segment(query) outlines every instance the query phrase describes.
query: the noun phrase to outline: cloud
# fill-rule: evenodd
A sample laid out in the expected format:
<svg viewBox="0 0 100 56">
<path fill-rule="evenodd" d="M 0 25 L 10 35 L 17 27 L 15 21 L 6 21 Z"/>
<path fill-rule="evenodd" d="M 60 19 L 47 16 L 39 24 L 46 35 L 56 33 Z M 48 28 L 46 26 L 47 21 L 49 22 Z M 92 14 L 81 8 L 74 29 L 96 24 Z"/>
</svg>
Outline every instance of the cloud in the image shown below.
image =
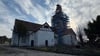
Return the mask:
<svg viewBox="0 0 100 56">
<path fill-rule="evenodd" d="M 52 7 L 55 8 L 54 5 L 59 4 L 61 4 L 64 12 L 69 16 L 70 21 L 70 25 L 76 32 L 77 27 L 79 26 L 83 27 L 87 25 L 85 24 L 87 24 L 89 20 L 90 22 L 93 18 L 96 19 L 96 16 L 99 15 L 100 15 L 100 9 L 99 11 L 100 7 L 100 1 L 96 0 L 91 1 L 89 0 L 47 0 L 45 3 L 50 7 L 51 7 L 52 10 Z M 53 9 L 52 11 L 54 12 Z"/>
<path fill-rule="evenodd" d="M 6 36 L 11 37 L 11 33 L 12 33 L 11 29 L 13 29 L 14 22 L 15 18 L 17 18 L 23 20 L 37 23 L 42 24 L 45 22 L 49 22 L 47 23 L 51 24 L 51 19 L 55 12 L 56 6 L 56 4 L 61 4 L 62 6 L 63 12 L 67 14 L 69 16 L 70 22 L 70 26 L 76 31 L 77 26 L 80 25 L 83 27 L 85 25 L 86 25 L 87 22 L 92 20 L 93 17 L 95 19 L 97 15 L 100 15 L 100 1 L 98 0 L 92 0 L 94 1 L 86 0 L 9 0 L 11 1 L 7 0 L 0 0 L 0 35 L 8 35 Z"/>
</svg>

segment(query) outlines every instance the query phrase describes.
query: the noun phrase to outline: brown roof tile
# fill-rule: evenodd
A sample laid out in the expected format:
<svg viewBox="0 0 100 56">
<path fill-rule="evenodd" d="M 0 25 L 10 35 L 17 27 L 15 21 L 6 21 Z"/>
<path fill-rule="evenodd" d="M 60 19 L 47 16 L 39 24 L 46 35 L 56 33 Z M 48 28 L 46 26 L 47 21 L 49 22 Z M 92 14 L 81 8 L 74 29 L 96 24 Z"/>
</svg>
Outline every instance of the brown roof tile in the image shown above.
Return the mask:
<svg viewBox="0 0 100 56">
<path fill-rule="evenodd" d="M 72 28 L 70 28 L 66 30 L 63 34 L 63 35 L 72 34 L 76 35 Z"/>
<path fill-rule="evenodd" d="M 23 24 L 29 32 L 30 31 L 36 32 L 41 26 L 42 28 L 42 25 L 34 23 L 21 20 L 17 19 L 15 20 L 15 24 L 14 28 L 16 28 L 16 25 L 19 24 Z M 76 35 L 74 31 L 73 32 L 72 28 L 70 28 L 66 30 L 63 34 L 63 35 L 72 34 Z M 55 32 L 55 28 L 51 27 L 50 27 L 53 31 L 54 32 Z M 47 24 L 46 22 L 45 24 Z M 44 25 L 44 24 L 43 23 L 43 25 Z"/>
<path fill-rule="evenodd" d="M 38 24 L 25 21 L 17 19 L 15 21 L 15 29 L 17 24 L 21 24 L 25 26 L 28 31 L 36 31 L 43 25 Z"/>
</svg>

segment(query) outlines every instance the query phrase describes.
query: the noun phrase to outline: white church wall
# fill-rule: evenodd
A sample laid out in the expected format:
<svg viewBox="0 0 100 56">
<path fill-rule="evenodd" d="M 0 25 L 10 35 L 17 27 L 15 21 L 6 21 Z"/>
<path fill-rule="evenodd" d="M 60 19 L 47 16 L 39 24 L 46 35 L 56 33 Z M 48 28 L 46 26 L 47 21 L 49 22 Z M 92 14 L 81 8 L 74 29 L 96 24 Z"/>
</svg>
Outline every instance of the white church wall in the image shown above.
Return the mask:
<svg viewBox="0 0 100 56">
<path fill-rule="evenodd" d="M 20 37 L 19 44 L 19 46 L 29 46 L 29 37 L 27 36 L 23 37 Z"/>
<path fill-rule="evenodd" d="M 25 37 L 25 39 L 21 39 L 23 38 L 21 36 L 20 42 L 20 46 L 32 46 L 33 45 L 34 47 L 36 39 L 35 38 L 35 33 L 31 31 L 29 31 L 29 36 Z M 34 41 L 34 43 L 32 43 L 30 42 Z M 25 40 L 25 42 L 22 41 Z"/>
<path fill-rule="evenodd" d="M 77 41 L 75 36 L 71 35 L 64 35 L 63 38 L 63 43 L 66 45 L 77 45 Z"/>
<path fill-rule="evenodd" d="M 50 31 L 42 31 L 40 30 L 36 32 L 37 38 L 37 46 L 46 46 L 45 40 L 46 41 L 47 39 L 48 43 L 48 46 L 54 46 L 55 41 L 54 40 L 54 33 Z"/>
<path fill-rule="evenodd" d="M 31 41 L 34 40 L 34 33 L 32 33 L 31 35 L 30 33 L 29 40 L 29 46 L 31 46 Z"/>
<path fill-rule="evenodd" d="M 30 46 L 30 38 L 33 38 L 29 36 L 22 37 L 18 37 L 18 35 L 14 33 L 12 36 L 12 38 L 11 45 L 16 46 Z M 18 43 L 18 41 L 19 41 L 19 42 Z"/>
<path fill-rule="evenodd" d="M 14 33 L 13 33 L 11 41 L 11 45 L 13 46 L 17 46 L 18 44 L 18 35 Z"/>
<path fill-rule="evenodd" d="M 75 35 L 72 35 L 72 40 L 73 38 L 74 45 L 78 45 L 78 43 L 77 39 Z"/>
</svg>

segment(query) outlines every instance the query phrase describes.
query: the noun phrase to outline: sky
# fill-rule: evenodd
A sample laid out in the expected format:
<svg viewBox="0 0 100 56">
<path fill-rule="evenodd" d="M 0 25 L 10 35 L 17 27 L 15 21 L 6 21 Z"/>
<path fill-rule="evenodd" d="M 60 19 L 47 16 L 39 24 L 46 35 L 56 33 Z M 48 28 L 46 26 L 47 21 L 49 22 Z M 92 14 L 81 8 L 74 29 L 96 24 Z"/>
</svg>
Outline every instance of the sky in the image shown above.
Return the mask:
<svg viewBox="0 0 100 56">
<path fill-rule="evenodd" d="M 100 15 L 100 1 L 98 0 L 0 0 L 0 36 L 6 35 L 9 38 L 13 37 L 12 36 L 12 32 L 15 20 L 16 19 L 18 19 L 31 22 L 41 24 L 45 24 L 43 23 L 48 22 L 51 26 L 51 19 L 54 14 L 55 14 L 56 4 L 60 4 L 62 7 L 64 13 L 69 16 L 69 24 L 72 29 L 76 32 L 78 30 L 76 30 L 78 26 L 83 27 L 85 27 L 87 23 L 88 22 L 93 20 L 91 19 L 96 19 L 96 16 L 99 15 Z"/>
</svg>

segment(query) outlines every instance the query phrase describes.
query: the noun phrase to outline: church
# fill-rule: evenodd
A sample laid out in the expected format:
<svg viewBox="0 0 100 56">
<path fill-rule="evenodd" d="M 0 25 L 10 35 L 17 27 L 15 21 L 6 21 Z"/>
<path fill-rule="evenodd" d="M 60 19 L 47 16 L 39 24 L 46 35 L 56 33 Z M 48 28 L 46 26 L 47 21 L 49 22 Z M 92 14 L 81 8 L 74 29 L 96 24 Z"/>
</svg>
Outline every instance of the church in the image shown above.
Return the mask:
<svg viewBox="0 0 100 56">
<path fill-rule="evenodd" d="M 73 46 L 77 45 L 77 41 L 75 32 L 71 29 L 73 28 L 70 28 L 67 26 L 68 22 L 68 16 L 62 12 L 61 4 L 60 6 L 58 3 L 55 13 L 56 14 L 52 16 L 51 22 L 51 26 L 46 22 L 43 24 L 39 24 L 25 21 L 17 19 L 15 21 L 14 27 L 12 35 L 12 40 L 11 45 L 14 46 L 22 46 L 37 47 L 45 47 L 49 46 L 62 45 L 73 45 Z"/>
</svg>

